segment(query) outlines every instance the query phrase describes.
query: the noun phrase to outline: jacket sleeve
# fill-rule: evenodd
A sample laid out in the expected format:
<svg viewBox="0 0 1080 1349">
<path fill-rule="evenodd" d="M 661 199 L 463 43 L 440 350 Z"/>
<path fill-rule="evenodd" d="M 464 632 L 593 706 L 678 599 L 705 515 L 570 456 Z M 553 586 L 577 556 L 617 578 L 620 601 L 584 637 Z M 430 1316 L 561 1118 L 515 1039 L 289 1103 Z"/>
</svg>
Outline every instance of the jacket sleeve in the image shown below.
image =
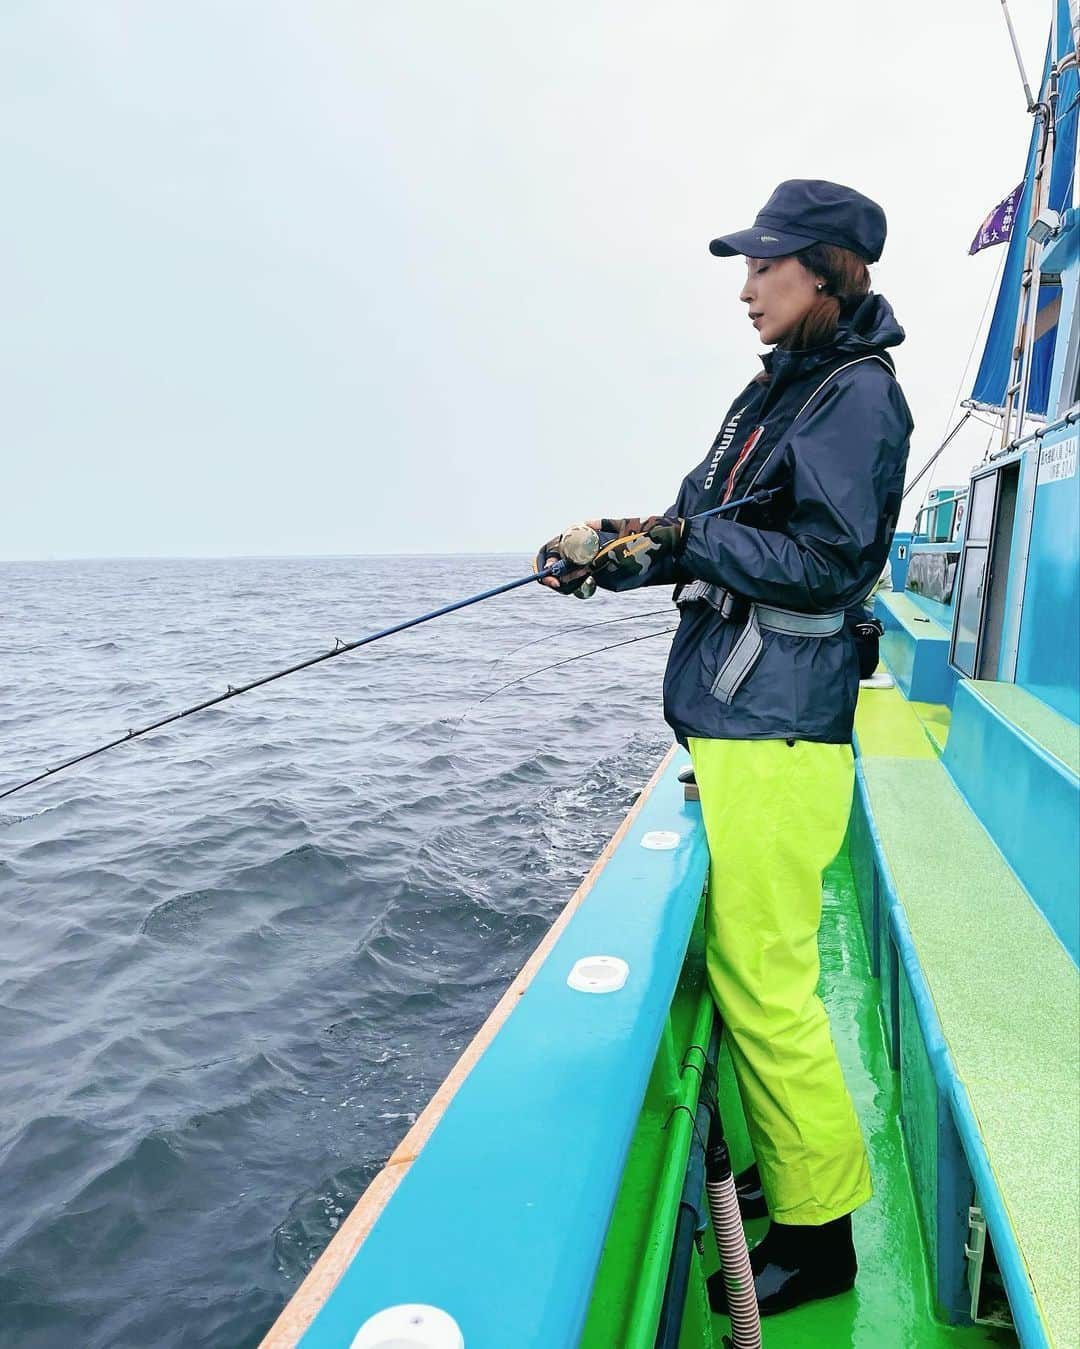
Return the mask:
<svg viewBox="0 0 1080 1349">
<path fill-rule="evenodd" d="M 751 601 L 807 612 L 838 610 L 861 599 L 877 578 L 886 556 L 899 509 L 912 422 L 905 399 L 892 375 L 874 369 L 826 393 L 816 409 L 801 419 L 787 446 L 793 506 L 785 531 L 765 531 L 721 517 L 691 522 L 679 562 L 682 570 L 694 578 L 720 585 Z"/>
</svg>

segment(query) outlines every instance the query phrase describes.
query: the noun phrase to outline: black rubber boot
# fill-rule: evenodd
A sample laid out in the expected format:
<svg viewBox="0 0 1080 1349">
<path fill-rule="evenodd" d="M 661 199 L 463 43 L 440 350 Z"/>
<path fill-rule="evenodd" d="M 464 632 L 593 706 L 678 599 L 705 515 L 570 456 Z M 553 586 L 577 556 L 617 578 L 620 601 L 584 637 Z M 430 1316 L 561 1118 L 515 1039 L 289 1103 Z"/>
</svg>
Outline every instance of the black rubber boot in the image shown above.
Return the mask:
<svg viewBox="0 0 1080 1349">
<path fill-rule="evenodd" d="M 792 1309 L 808 1302 L 848 1292 L 856 1282 L 857 1262 L 852 1238 L 851 1217 L 847 1215 L 819 1226 L 795 1226 L 773 1222 L 763 1240 L 750 1253 L 759 1310 L 763 1317 Z M 721 1273 L 715 1273 L 708 1281 L 709 1301 L 714 1312 L 728 1314 L 726 1294 Z"/>
<path fill-rule="evenodd" d="M 760 1219 L 768 1216 L 768 1207 L 764 1194 L 758 1168 L 755 1164 L 735 1176 L 736 1191 L 741 1215 L 745 1220 Z"/>
</svg>

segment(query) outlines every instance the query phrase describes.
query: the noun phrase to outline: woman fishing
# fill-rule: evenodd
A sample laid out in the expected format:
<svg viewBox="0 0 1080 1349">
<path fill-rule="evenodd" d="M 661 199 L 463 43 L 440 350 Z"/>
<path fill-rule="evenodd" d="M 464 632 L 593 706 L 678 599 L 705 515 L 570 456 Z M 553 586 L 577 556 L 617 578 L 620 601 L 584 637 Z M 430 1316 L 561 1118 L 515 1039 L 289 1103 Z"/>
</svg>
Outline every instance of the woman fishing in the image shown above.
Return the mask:
<svg viewBox="0 0 1080 1349">
<path fill-rule="evenodd" d="M 593 562 L 542 583 L 568 594 L 590 581 L 612 591 L 673 583 L 680 617 L 664 680 L 665 717 L 692 756 L 711 858 L 706 925 L 707 978 L 724 1024 L 758 1167 L 738 1179 L 747 1204 L 759 1182 L 772 1222 L 750 1257 L 763 1316 L 851 1289 L 857 1269 L 850 1214 L 872 1195 L 866 1151 L 817 989 L 822 874 L 843 843 L 853 790 L 852 728 L 859 681 L 858 656 L 843 612 L 866 597 L 883 569 L 900 505 L 912 420 L 888 351 L 905 337 L 887 301 L 871 292 L 867 265 L 880 258 L 887 231 L 881 207 L 852 189 L 821 180 L 791 180 L 778 186 L 751 228 L 712 240 L 713 255 L 745 257 L 746 278 L 739 297 L 762 343 L 770 347 L 761 373 L 736 396 L 706 457 L 684 478 L 675 506 L 658 518 L 594 520 L 602 547 Z M 726 516 L 691 518 L 748 495 L 754 499 Z M 715 1275 L 709 1286 L 714 1310 L 727 1310 L 722 1280 Z M 540 549 L 539 570 L 559 559 L 558 539 Z"/>
</svg>

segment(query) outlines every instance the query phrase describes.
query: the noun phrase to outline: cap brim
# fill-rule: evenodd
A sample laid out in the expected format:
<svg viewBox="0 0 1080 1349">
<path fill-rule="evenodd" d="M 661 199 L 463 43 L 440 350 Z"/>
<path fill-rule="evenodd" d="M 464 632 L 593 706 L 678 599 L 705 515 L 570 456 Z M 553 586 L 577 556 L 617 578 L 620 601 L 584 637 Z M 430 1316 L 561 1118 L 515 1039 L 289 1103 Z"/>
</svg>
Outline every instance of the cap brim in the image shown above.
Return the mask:
<svg viewBox="0 0 1080 1349">
<path fill-rule="evenodd" d="M 813 238 L 758 226 L 714 239 L 709 244 L 710 252 L 715 256 L 779 257 L 794 253 L 816 242 Z"/>
</svg>

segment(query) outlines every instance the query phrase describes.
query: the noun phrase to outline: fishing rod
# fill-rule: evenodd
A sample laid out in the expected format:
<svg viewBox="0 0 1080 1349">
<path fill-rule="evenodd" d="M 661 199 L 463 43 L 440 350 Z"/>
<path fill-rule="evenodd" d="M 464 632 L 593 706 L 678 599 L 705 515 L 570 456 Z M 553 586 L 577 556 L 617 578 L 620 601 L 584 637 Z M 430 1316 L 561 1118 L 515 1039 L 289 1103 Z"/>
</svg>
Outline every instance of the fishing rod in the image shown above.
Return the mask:
<svg viewBox="0 0 1080 1349">
<path fill-rule="evenodd" d="M 0 792 L 0 800 L 100 754 L 240 695 L 326 661 L 489 599 L 550 577 L 559 577 L 576 565 L 563 558 L 548 566 L 517 579 L 453 602 L 350 642 L 342 642 L 339 637 L 331 649 L 241 685 L 229 685 L 224 693 L 213 696 L 142 727 L 130 729 L 124 734 L 41 772 Z M 689 518 L 702 519 L 749 504 L 764 504 L 780 489 L 764 489 Z"/>
<path fill-rule="evenodd" d="M 179 720 L 302 670 L 490 598 L 552 575 L 559 575 L 570 565 L 563 561 L 551 565 L 544 570 L 449 604 L 350 642 L 343 642 L 338 637 L 334 647 L 310 658 L 241 685 L 229 685 L 224 693 L 211 697 L 140 728 L 132 729 L 108 742 L 76 756 L 0 792 L 1 799 L 117 746 L 131 741 Z"/>
</svg>

